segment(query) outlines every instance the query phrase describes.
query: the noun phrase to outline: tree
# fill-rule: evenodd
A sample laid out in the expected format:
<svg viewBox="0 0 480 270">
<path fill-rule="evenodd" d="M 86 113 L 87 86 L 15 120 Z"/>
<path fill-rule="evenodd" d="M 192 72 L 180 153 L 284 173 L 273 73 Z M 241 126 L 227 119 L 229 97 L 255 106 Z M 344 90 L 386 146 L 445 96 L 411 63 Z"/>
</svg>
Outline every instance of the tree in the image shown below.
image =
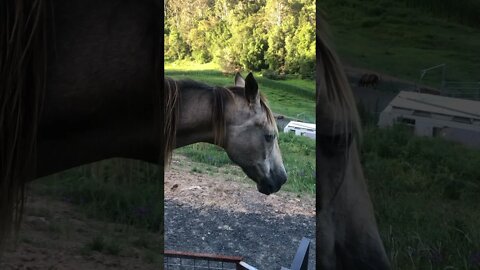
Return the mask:
<svg viewBox="0 0 480 270">
<path fill-rule="evenodd" d="M 165 55 L 168 60 L 193 59 L 198 62 L 215 61 L 226 69 L 234 69 L 240 67 L 251 70 L 269 69 L 281 73 L 298 73 L 305 77 L 313 74 L 315 53 L 315 2 L 311 0 L 261 0 L 257 1 L 247 0 L 170 0 L 165 3 L 166 8 L 165 19 Z"/>
</svg>

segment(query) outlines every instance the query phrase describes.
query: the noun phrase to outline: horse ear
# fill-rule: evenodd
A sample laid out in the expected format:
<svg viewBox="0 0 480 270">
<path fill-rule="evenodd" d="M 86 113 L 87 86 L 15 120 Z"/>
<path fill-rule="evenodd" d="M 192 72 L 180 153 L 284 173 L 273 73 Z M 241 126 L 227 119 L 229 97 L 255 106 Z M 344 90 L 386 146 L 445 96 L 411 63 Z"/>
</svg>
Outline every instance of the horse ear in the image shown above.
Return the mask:
<svg viewBox="0 0 480 270">
<path fill-rule="evenodd" d="M 245 81 L 241 75 L 241 74 L 237 72 L 235 76 L 235 80 L 234 85 L 238 87 L 243 87 L 241 88 L 245 87 Z"/>
<path fill-rule="evenodd" d="M 245 80 L 245 95 L 249 103 L 254 103 L 257 101 L 258 97 L 258 85 L 252 73 L 250 72 L 247 76 Z"/>
</svg>

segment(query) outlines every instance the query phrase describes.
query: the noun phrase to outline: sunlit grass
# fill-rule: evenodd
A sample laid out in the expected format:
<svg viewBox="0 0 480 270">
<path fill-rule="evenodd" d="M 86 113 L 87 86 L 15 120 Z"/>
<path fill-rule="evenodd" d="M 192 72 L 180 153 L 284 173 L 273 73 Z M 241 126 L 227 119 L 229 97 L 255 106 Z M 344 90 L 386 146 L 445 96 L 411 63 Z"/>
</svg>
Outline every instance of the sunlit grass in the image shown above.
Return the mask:
<svg viewBox="0 0 480 270">
<path fill-rule="evenodd" d="M 209 70 L 213 71 L 217 71 L 221 70 L 219 65 L 212 62 L 210 63 L 199 63 L 191 61 L 181 60 L 182 61 L 170 62 L 165 63 L 164 67 L 166 71 L 205 71 Z"/>
<path fill-rule="evenodd" d="M 287 172 L 288 179 L 282 190 L 292 191 L 293 192 L 315 194 L 315 141 L 305 137 L 296 136 L 290 133 L 279 133 L 279 143 L 285 168 Z M 175 150 L 176 153 L 183 155 L 196 162 L 200 162 L 206 165 L 203 170 L 196 167 L 191 171 L 203 173 L 210 171 L 207 167 L 212 166 L 220 168 L 233 165 L 235 164 L 230 160 L 224 150 L 211 144 L 199 143 Z"/>
<path fill-rule="evenodd" d="M 271 109 L 276 113 L 282 114 L 289 117 L 298 118 L 310 122 L 315 122 L 315 80 L 305 80 L 294 78 L 289 78 L 285 80 L 272 80 L 264 77 L 259 73 L 253 73 L 258 82 L 260 87 L 260 91 L 265 94 L 269 102 Z M 176 79 L 191 79 L 201 81 L 211 85 L 226 86 L 230 86 L 234 84 L 234 75 L 230 74 L 223 74 L 218 66 L 212 63 L 202 64 L 186 61 L 180 61 L 182 62 L 168 63 L 165 64 L 165 74 Z M 242 72 L 242 76 L 246 76 L 248 72 Z"/>
</svg>

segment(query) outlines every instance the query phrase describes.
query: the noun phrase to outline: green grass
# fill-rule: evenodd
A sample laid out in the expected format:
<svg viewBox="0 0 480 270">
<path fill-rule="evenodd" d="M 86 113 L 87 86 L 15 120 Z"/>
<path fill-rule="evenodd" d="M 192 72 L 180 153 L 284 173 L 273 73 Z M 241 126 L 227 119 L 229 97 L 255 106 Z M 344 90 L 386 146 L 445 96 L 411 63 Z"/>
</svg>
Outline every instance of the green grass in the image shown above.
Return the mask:
<svg viewBox="0 0 480 270">
<path fill-rule="evenodd" d="M 362 159 L 381 234 L 393 265 L 395 269 L 468 269 L 480 266 L 479 258 L 480 254 L 480 211 L 477 207 L 480 203 L 480 171 L 477 166 L 480 162 L 480 151 L 468 149 L 460 145 L 435 138 L 422 138 L 414 136 L 404 127 L 399 126 L 384 130 L 372 127 L 366 127 L 362 152 Z"/>
<path fill-rule="evenodd" d="M 480 2 L 476 0 L 459 0 L 455 1 L 445 0 L 424 0 L 420 1 L 416 0 L 401 0 L 411 7 L 419 8 L 428 13 L 435 16 L 439 16 L 446 19 L 475 27 L 478 27 L 480 24 L 480 16 L 478 16 L 478 10 L 480 10 Z"/>
<path fill-rule="evenodd" d="M 444 63 L 447 63 L 447 80 L 462 81 L 480 81 L 480 52 L 480 29 L 466 26 L 439 16 L 434 16 L 420 8 L 411 8 L 401 1 L 385 0 L 369 0 L 365 1 L 351 0 L 327 0 L 319 2 L 319 7 L 324 10 L 329 23 L 336 48 L 343 61 L 351 66 L 372 69 L 394 76 L 415 81 L 419 79 L 421 69 Z M 427 83 L 433 86 L 438 86 L 441 79 L 441 71 L 434 73 L 429 73 L 425 79 Z M 417 1 L 421 6 L 422 1 Z"/>
<path fill-rule="evenodd" d="M 86 256 L 90 255 L 93 251 L 99 252 L 104 254 L 118 256 L 122 250 L 122 248 L 118 242 L 116 240 L 112 239 L 107 241 L 103 236 L 94 236 L 89 242 L 85 243 L 84 247 L 80 250 L 81 254 Z"/>
<path fill-rule="evenodd" d="M 292 134 L 279 133 L 279 144 L 282 154 L 282 156 L 287 173 L 288 179 L 282 190 L 293 191 L 293 192 L 315 194 L 315 141 L 305 137 L 296 136 Z M 194 167 L 191 172 L 203 173 L 211 167 L 221 168 L 228 165 L 233 165 L 224 150 L 214 145 L 203 143 L 198 143 L 175 150 L 176 153 L 186 156 L 196 162 L 200 162 L 207 165 L 201 169 Z"/>
<path fill-rule="evenodd" d="M 263 77 L 258 73 L 254 73 L 260 87 L 260 91 L 265 94 L 273 111 L 290 117 L 303 119 L 309 122 L 315 122 L 315 82 L 312 80 L 305 80 L 294 78 L 289 78 L 285 80 L 273 80 Z M 176 79 L 183 79 L 187 78 L 204 82 L 211 85 L 230 86 L 234 84 L 234 75 L 223 75 L 218 66 L 212 63 L 206 64 L 201 64 L 185 61 L 180 62 L 170 63 L 165 63 L 165 74 Z M 244 77 L 247 72 L 243 72 Z"/>
<path fill-rule="evenodd" d="M 160 230 L 163 219 L 163 185 L 156 166 L 137 161 L 114 159 L 100 162 L 94 164 L 72 169 L 43 179 L 33 183 L 33 187 L 38 193 L 52 196 L 67 202 L 79 205 L 89 216 L 97 219 L 133 225 L 140 228 L 145 228 L 155 232 Z"/>
</svg>

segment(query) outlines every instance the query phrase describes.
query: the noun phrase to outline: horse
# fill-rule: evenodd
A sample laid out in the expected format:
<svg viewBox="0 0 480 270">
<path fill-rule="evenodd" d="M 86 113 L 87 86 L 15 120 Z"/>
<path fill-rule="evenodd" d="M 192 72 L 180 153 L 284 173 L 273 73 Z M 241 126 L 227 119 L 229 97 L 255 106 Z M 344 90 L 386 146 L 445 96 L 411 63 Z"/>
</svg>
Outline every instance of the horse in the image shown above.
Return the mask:
<svg viewBox="0 0 480 270">
<path fill-rule="evenodd" d="M 366 73 L 364 74 L 363 74 L 359 80 L 358 85 L 360 87 L 366 87 L 367 85 L 367 81 L 369 76 L 370 75 Z"/>
<path fill-rule="evenodd" d="M 230 88 L 208 87 L 193 83 L 172 81 L 163 77 L 162 4 L 159 0 L 107 0 L 103 1 L 83 0 L 5 0 L 0 3 L 0 49 L 0 248 L 11 231 L 17 232 L 20 225 L 25 197 L 25 184 L 35 179 L 78 166 L 115 157 L 139 160 L 159 165 L 162 172 L 173 148 L 199 141 L 213 142 L 224 147 L 231 159 L 242 168 L 249 177 L 256 181 L 259 192 L 269 194 L 278 191 L 287 178 L 279 150 L 275 120 L 252 74 L 245 79 L 237 74 L 235 86 Z"/>
<path fill-rule="evenodd" d="M 380 80 L 378 75 L 376 74 L 370 74 L 368 79 L 370 86 L 371 84 L 373 88 L 377 88 L 376 87 L 379 81 Z"/>
<path fill-rule="evenodd" d="M 2 0 L 0 4 L 0 229 L 0 246 L 4 246 L 5 238 L 18 230 L 21 220 L 25 196 L 25 184 L 32 180 L 77 166 L 115 157 L 141 160 L 163 166 L 162 138 L 164 104 L 163 81 L 162 3 L 157 0 L 107 0 L 103 1 L 83 0 Z"/>
<path fill-rule="evenodd" d="M 204 142 L 217 145 L 224 149 L 229 157 L 235 164 L 239 165 L 248 177 L 255 181 L 259 192 L 268 195 L 278 191 L 286 181 L 287 177 L 278 143 L 278 131 L 274 116 L 267 104 L 266 97 L 258 90 L 258 85 L 252 73 L 249 73 L 245 79 L 238 73 L 236 73 L 233 87 L 225 87 L 211 86 L 191 80 L 175 80 L 171 78 L 165 78 L 165 92 L 167 103 L 167 108 L 164 137 L 167 139 L 164 151 L 165 155 L 164 160 L 168 163 L 171 159 L 172 149 L 199 142 Z"/>
<path fill-rule="evenodd" d="M 317 136 L 317 158 L 316 162 L 317 194 L 317 255 L 319 269 L 390 269 L 390 264 L 380 237 L 366 183 L 363 174 L 359 156 L 359 144 L 361 140 L 361 126 L 353 95 L 343 68 L 336 54 L 328 43 L 325 31 L 326 24 L 317 14 L 317 68 L 316 72 L 317 80 L 317 101 L 316 114 Z"/>
<path fill-rule="evenodd" d="M 379 76 L 375 74 L 363 74 L 359 81 L 358 86 L 362 87 L 366 87 L 371 86 L 375 89 L 379 81 Z"/>
</svg>

